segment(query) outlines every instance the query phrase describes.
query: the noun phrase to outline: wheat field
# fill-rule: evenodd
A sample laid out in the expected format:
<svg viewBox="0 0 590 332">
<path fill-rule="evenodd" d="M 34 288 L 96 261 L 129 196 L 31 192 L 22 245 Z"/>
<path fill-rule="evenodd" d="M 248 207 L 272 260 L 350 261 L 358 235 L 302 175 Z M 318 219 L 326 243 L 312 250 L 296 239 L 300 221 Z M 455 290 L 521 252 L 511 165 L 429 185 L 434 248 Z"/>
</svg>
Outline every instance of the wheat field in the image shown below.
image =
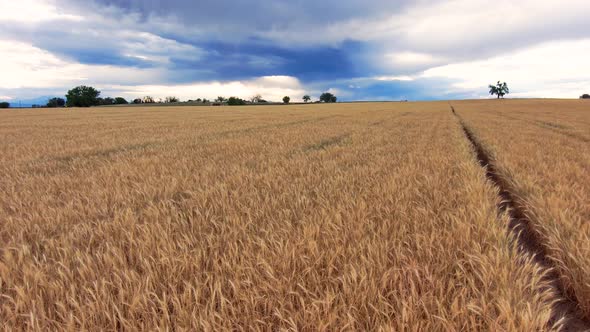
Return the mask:
<svg viewBox="0 0 590 332">
<path fill-rule="evenodd" d="M 578 305 L 575 315 L 588 319 L 588 291 L 590 155 L 588 148 L 590 117 L 587 105 L 577 101 L 531 101 L 454 101 L 455 115 L 447 102 L 217 107 L 180 107 L 13 110 L 0 112 L 0 317 L 4 330 L 163 330 L 332 331 L 336 330 L 415 331 L 464 330 L 531 331 L 568 329 L 571 314 L 554 309 L 568 297 Z M 501 210 L 501 191 L 481 166 L 475 149 L 463 129 L 468 126 L 518 196 L 527 202 L 526 210 L 544 242 L 554 265 L 544 264 L 520 246 L 514 232 L 509 232 L 511 214 Z M 565 294 L 553 286 L 554 269 L 567 287 Z"/>
</svg>

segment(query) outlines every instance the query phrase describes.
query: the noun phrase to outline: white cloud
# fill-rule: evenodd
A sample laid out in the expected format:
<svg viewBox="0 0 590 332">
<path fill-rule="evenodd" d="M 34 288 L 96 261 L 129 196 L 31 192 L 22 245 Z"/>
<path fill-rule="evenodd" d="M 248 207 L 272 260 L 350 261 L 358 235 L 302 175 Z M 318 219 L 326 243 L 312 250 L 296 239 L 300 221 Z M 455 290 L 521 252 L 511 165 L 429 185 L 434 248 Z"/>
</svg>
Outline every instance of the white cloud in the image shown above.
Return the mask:
<svg viewBox="0 0 590 332">
<path fill-rule="evenodd" d="M 267 76 L 254 79 L 242 81 L 220 82 L 216 81 L 210 82 L 198 82 L 189 84 L 177 85 L 149 85 L 127 86 L 109 86 L 104 90 L 113 91 L 117 91 L 118 95 L 128 98 L 134 98 L 148 95 L 157 98 L 164 98 L 167 96 L 175 96 L 183 100 L 202 98 L 213 99 L 220 95 L 227 97 L 233 96 L 247 99 L 259 93 L 265 99 L 271 101 L 280 101 L 285 96 L 290 96 L 293 101 L 299 101 L 306 92 L 304 88 L 296 78 L 287 76 Z"/>
<path fill-rule="evenodd" d="M 530 97 L 577 97 L 589 86 L 590 76 L 590 63 L 587 58 L 590 53 L 590 39 L 546 43 L 510 54 L 494 57 L 484 60 L 465 62 L 436 67 L 425 71 L 422 77 L 429 78 L 443 78 L 455 81 L 452 86 L 455 91 L 480 91 L 483 97 L 486 93 L 488 84 L 501 80 L 508 82 L 512 92 L 511 96 Z"/>
<path fill-rule="evenodd" d="M 415 80 L 415 78 L 411 76 L 403 75 L 399 76 L 378 76 L 371 78 L 377 81 L 411 81 Z"/>
<path fill-rule="evenodd" d="M 164 33 L 169 29 L 180 31 L 178 24 L 167 22 L 161 17 L 143 17 L 137 13 L 127 12 L 113 6 L 106 7 L 97 2 L 87 1 L 83 3 L 69 3 L 62 0 L 30 0 L 4 1 L 0 0 L 0 12 L 7 13 L 6 19 L 0 20 L 0 40 L 15 40 L 68 58 L 82 58 L 85 63 L 116 63 L 127 62 L 127 64 L 147 66 L 173 66 L 175 61 L 195 62 L 199 60 L 208 53 L 201 48 L 169 38 L 164 37 Z M 183 35 L 189 35 L 197 29 L 191 29 Z"/>
<path fill-rule="evenodd" d="M 8 89 L 70 87 L 79 84 L 100 84 L 137 83 L 152 80 L 163 79 L 163 71 L 156 69 L 144 69 L 104 65 L 86 65 L 61 59 L 46 51 L 21 42 L 0 40 L 0 73 L 0 88 Z"/>
<path fill-rule="evenodd" d="M 3 15 L 2 20 L 9 22 L 15 22 L 27 24 L 30 24 L 55 20 L 77 21 L 79 22 L 85 19 L 82 16 L 69 14 L 60 11 L 53 1 L 45 0 L 4 0 L 0 2 L 0 11 Z"/>
<path fill-rule="evenodd" d="M 132 31 L 124 31 L 120 32 L 116 32 L 114 36 L 110 35 L 109 38 L 115 38 L 124 42 L 119 47 L 122 53 L 130 57 L 133 57 L 153 62 L 170 63 L 171 54 L 175 59 L 190 60 L 196 60 L 202 57 L 207 52 L 194 46 L 180 43 L 174 40 L 163 38 L 152 33 Z"/>
<path fill-rule="evenodd" d="M 515 41 L 526 46 L 544 40 L 555 38 L 579 37 L 586 34 L 585 28 L 589 26 L 586 12 L 590 11 L 590 2 L 583 0 L 572 0 L 562 3 L 551 1 L 527 0 L 496 0 L 492 6 L 488 0 L 451 0 L 434 3 L 426 2 L 394 17 L 388 22 L 398 32 L 403 44 L 413 46 L 423 51 L 440 51 L 450 53 L 475 53 L 475 48 L 484 48 L 501 49 L 504 44 L 514 48 L 520 45 L 511 45 L 511 41 Z"/>
<path fill-rule="evenodd" d="M 440 62 L 441 60 L 436 58 L 430 54 L 414 52 L 407 51 L 405 52 L 393 53 L 384 55 L 386 58 L 390 59 L 392 63 L 396 66 L 418 66 L 431 65 L 434 63 Z"/>
<path fill-rule="evenodd" d="M 408 51 L 423 53 L 439 52 L 462 53 L 467 45 L 481 47 L 497 47 L 507 43 L 507 39 L 522 41 L 532 40 L 533 43 L 555 37 L 579 37 L 585 35 L 590 24 L 586 16 L 590 9 L 590 2 L 586 0 L 568 0 L 566 4 L 548 0 L 543 1 L 535 0 L 498 0 L 491 4 L 486 0 L 423 0 L 414 2 L 398 11 L 384 11 L 366 16 L 360 15 L 356 17 L 327 22 L 320 21 L 312 23 L 303 21 L 299 24 L 275 25 L 270 29 L 259 32 L 261 36 L 271 39 L 286 46 L 298 47 L 302 44 L 323 44 L 332 45 L 348 40 L 355 40 L 390 44 Z M 542 31 L 546 35 L 538 35 Z"/>
</svg>

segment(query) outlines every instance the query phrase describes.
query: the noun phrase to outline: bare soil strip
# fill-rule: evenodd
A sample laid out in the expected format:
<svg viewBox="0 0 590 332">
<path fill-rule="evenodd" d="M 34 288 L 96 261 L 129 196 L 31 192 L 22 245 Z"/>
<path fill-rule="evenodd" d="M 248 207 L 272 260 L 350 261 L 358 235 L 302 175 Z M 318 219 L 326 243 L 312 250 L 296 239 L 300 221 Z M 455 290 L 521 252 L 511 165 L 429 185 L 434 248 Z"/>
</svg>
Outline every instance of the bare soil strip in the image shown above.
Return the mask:
<svg viewBox="0 0 590 332">
<path fill-rule="evenodd" d="M 573 291 L 565 289 L 561 281 L 561 277 L 547 253 L 547 246 L 528 215 L 525 211 L 527 211 L 526 202 L 515 194 L 506 178 L 498 172 L 489 154 L 475 137 L 473 133 L 451 106 L 451 111 L 459 120 L 466 137 L 472 145 L 475 151 L 480 165 L 486 172 L 486 176 L 498 189 L 501 200 L 498 206 L 499 213 L 508 213 L 510 220 L 508 227 L 519 247 L 522 252 L 532 255 L 537 263 L 547 269 L 546 278 L 560 300 L 553 305 L 553 315 L 551 325 L 560 321 L 564 331 L 590 331 L 590 321 L 586 320 L 580 312 L 578 302 Z"/>
</svg>

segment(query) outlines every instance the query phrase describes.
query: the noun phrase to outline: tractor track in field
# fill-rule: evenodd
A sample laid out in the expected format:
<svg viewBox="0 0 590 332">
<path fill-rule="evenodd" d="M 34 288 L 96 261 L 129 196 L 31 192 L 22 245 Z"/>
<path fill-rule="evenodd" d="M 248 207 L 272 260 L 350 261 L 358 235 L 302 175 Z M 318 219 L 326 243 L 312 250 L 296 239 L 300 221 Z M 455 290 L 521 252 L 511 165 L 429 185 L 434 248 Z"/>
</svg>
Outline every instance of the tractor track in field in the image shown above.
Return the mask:
<svg viewBox="0 0 590 332">
<path fill-rule="evenodd" d="M 581 141 L 586 143 L 590 142 L 589 138 L 581 134 L 574 132 L 570 132 L 567 130 L 572 128 L 557 123 L 546 121 L 526 119 L 510 115 L 502 114 L 494 114 L 496 115 L 514 120 L 520 121 L 531 124 L 539 128 L 551 131 L 555 133 Z"/>
<path fill-rule="evenodd" d="M 557 303 L 553 304 L 550 325 L 561 321 L 562 331 L 590 331 L 590 321 L 584 317 L 579 308 L 579 304 L 573 291 L 566 289 L 562 282 L 562 277 L 555 265 L 548 255 L 548 246 L 541 235 L 535 228 L 534 223 L 526 212 L 528 209 L 525 201 L 517 195 L 507 179 L 500 173 L 490 155 L 458 114 L 452 105 L 450 106 L 453 114 L 458 120 L 466 137 L 474 149 L 480 166 L 485 170 L 487 179 L 497 188 L 500 202 L 497 206 L 499 213 L 507 213 L 509 217 L 508 231 L 513 235 L 520 251 L 532 256 L 535 262 L 546 269 L 545 280 L 560 299 Z"/>
</svg>

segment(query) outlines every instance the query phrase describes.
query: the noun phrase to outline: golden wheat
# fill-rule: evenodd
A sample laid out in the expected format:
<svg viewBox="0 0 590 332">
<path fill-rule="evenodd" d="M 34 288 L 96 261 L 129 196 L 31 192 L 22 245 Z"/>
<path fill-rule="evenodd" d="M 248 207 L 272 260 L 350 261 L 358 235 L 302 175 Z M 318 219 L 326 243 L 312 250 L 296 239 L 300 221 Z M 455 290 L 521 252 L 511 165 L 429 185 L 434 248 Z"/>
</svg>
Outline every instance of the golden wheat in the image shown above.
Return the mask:
<svg viewBox="0 0 590 332">
<path fill-rule="evenodd" d="M 369 104 L 306 105 L 254 107 L 216 107 L 123 108 L 7 111 L 0 113 L 0 241 L 0 320 L 6 330 L 156 330 L 184 329 L 205 330 L 484 330 L 525 331 L 559 329 L 561 321 L 550 316 L 553 302 L 560 300 L 544 278 L 546 271 L 523 252 L 519 254 L 506 230 L 508 215 L 497 213 L 498 190 L 489 182 L 459 124 L 446 103 L 373 103 Z"/>
</svg>

